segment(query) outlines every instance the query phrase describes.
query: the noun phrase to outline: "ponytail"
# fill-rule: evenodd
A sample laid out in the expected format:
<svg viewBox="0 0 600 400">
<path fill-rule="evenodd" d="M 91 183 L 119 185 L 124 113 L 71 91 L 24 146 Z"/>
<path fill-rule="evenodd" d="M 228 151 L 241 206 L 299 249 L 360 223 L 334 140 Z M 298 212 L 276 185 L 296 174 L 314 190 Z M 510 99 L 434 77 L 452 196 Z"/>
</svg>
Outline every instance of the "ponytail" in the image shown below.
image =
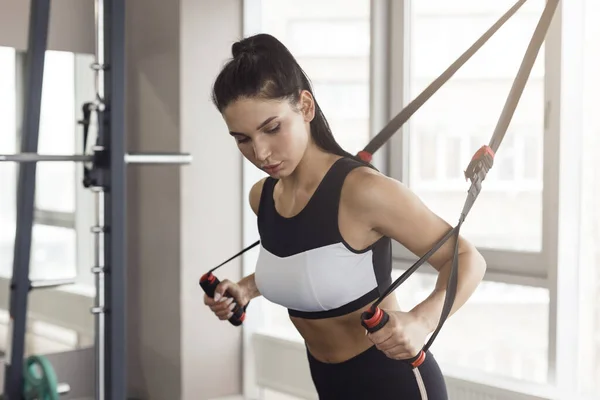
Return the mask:
<svg viewBox="0 0 600 400">
<path fill-rule="evenodd" d="M 326 152 L 354 159 L 369 165 L 359 158 L 343 149 L 335 139 L 327 120 L 318 104 L 308 77 L 287 48 L 273 36 L 266 34 L 257 34 L 234 43 L 231 50 L 233 58 L 225 65 L 217 77 L 213 86 L 212 101 L 221 113 L 231 103 L 239 98 L 286 99 L 296 105 L 300 99 L 300 93 L 305 90 L 311 93 L 315 104 L 315 116 L 310 124 L 311 137 L 317 146 Z"/>
</svg>

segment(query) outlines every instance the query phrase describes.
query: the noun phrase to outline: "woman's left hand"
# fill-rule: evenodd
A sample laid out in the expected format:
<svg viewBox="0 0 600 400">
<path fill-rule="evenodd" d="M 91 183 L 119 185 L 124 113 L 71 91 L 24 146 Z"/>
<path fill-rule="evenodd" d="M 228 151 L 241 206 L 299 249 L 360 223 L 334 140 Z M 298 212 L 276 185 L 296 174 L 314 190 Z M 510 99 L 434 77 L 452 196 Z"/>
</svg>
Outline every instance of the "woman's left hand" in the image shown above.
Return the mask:
<svg viewBox="0 0 600 400">
<path fill-rule="evenodd" d="M 367 335 L 380 351 L 384 352 L 387 357 L 400 360 L 413 358 L 417 355 L 424 345 L 427 337 L 430 332 L 424 320 L 410 312 L 392 311 L 385 311 L 389 316 L 389 320 L 383 328 L 373 333 L 367 333 Z"/>
</svg>

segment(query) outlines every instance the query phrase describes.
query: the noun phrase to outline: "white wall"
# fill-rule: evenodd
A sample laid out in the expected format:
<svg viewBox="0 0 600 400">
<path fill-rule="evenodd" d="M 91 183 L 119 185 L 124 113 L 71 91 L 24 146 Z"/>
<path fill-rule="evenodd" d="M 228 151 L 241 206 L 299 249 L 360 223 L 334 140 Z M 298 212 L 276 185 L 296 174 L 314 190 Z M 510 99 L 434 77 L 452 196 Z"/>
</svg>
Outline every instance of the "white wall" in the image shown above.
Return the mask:
<svg viewBox="0 0 600 400">
<path fill-rule="evenodd" d="M 181 167 L 131 167 L 129 175 L 129 242 L 130 260 L 128 282 L 129 355 L 128 360 L 130 395 L 146 399 L 189 399 L 200 400 L 241 393 L 241 330 L 216 319 L 203 304 L 203 292 L 197 281 L 204 272 L 239 250 L 241 245 L 241 157 L 226 131 L 224 122 L 209 100 L 211 85 L 223 62 L 229 55 L 230 45 L 241 34 L 241 1 L 181 0 L 177 2 L 157 0 L 127 0 L 127 41 L 127 122 L 130 151 L 173 151 L 192 152 L 194 159 L 192 165 Z M 241 267 L 238 259 L 218 272 L 221 278 L 239 279 Z"/>
<path fill-rule="evenodd" d="M 130 395 L 144 399 L 180 398 L 181 360 L 180 276 L 181 272 L 180 235 L 181 220 L 180 169 L 176 167 L 153 166 L 139 167 L 129 168 L 128 181 L 128 247 L 129 255 L 127 296 L 128 300 L 128 373 Z M 152 0 L 131 0 L 126 3 L 127 110 L 126 115 L 129 151 L 178 151 L 180 142 L 179 115 L 179 14 L 176 3 Z"/>
<path fill-rule="evenodd" d="M 94 53 L 94 0 L 50 0 L 50 16 L 48 38 L 48 49 L 53 50 L 71 51 L 83 53 Z M 23 52 L 27 47 L 30 5 L 33 0 L 1 0 L 0 5 L 0 46 L 13 47 Z"/>
<path fill-rule="evenodd" d="M 193 151 L 194 164 L 182 170 L 182 224 L 181 228 L 182 242 L 181 306 L 182 314 L 182 355 L 183 399 L 203 399 L 241 393 L 241 330 L 216 319 L 202 303 L 203 293 L 197 284 L 200 275 L 242 249 L 242 203 L 247 196 L 242 190 L 242 160 L 238 150 L 227 133 L 224 122 L 210 101 L 210 91 L 213 81 L 224 62 L 230 55 L 231 44 L 240 37 L 242 26 L 242 0 L 181 0 L 181 95 L 181 151 Z M 241 260 L 237 259 L 219 270 L 216 277 L 236 280 L 240 278 Z"/>
</svg>

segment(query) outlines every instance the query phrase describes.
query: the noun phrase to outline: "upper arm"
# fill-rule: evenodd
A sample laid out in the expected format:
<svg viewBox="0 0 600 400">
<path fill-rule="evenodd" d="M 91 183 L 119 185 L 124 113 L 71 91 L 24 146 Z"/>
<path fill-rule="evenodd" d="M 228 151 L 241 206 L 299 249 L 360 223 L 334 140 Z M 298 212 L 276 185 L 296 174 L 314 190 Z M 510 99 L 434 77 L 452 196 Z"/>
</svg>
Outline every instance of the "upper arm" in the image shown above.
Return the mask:
<svg viewBox="0 0 600 400">
<path fill-rule="evenodd" d="M 400 182 L 375 171 L 360 167 L 349 175 L 354 175 L 349 181 L 347 198 L 350 206 L 356 216 L 371 229 L 398 242 L 420 258 L 426 253 L 453 227 L 427 207 L 416 194 Z M 450 239 L 427 260 L 437 271 L 454 256 L 454 240 Z M 460 237 L 459 244 L 460 253 L 473 246 Z M 460 211 L 457 209 L 457 218 Z"/>
<path fill-rule="evenodd" d="M 250 190 L 249 195 L 249 202 L 252 209 L 255 214 L 258 215 L 258 211 L 263 187 L 266 177 L 260 180 L 254 184 Z"/>
</svg>

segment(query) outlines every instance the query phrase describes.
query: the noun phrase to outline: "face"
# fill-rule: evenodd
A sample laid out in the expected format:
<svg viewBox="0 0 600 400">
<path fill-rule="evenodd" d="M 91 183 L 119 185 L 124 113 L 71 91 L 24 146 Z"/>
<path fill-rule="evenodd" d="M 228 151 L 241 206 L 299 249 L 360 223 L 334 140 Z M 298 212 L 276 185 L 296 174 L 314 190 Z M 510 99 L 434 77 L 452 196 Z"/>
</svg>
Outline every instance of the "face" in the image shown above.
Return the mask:
<svg viewBox="0 0 600 400">
<path fill-rule="evenodd" d="M 293 171 L 302 158 L 310 142 L 310 122 L 314 116 L 314 103 L 309 92 L 305 91 L 301 96 L 299 104 L 293 105 L 288 100 L 240 99 L 230 104 L 223 112 L 223 116 L 231 134 L 243 155 L 256 166 L 273 177 L 280 178 L 287 176 Z"/>
</svg>

